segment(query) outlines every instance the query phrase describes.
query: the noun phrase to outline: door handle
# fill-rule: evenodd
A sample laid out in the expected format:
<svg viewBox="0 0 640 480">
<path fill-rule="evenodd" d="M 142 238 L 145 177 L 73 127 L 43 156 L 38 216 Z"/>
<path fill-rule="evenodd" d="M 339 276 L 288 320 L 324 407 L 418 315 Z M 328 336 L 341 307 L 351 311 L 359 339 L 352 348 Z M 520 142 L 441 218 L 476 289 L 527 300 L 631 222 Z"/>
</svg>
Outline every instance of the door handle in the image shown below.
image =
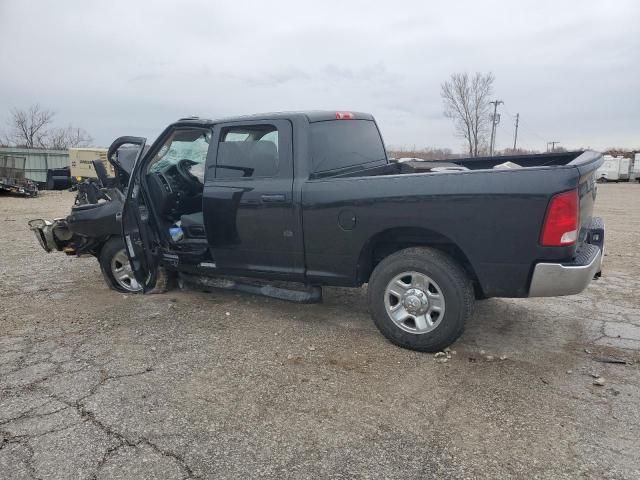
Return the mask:
<svg viewBox="0 0 640 480">
<path fill-rule="evenodd" d="M 286 196 L 283 194 L 264 194 L 260 197 L 264 203 L 281 203 L 286 201 Z"/>
</svg>

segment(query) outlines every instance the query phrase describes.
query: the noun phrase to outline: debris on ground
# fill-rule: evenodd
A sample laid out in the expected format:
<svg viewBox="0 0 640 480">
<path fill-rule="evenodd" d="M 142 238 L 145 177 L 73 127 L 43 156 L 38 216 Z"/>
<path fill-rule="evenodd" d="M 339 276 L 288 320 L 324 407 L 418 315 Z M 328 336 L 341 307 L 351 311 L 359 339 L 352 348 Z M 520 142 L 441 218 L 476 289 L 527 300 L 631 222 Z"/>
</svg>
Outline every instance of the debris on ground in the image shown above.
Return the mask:
<svg viewBox="0 0 640 480">
<path fill-rule="evenodd" d="M 627 365 L 631 363 L 627 361 L 627 360 L 615 358 L 613 357 L 594 357 L 593 360 L 597 362 L 603 363 L 614 364 L 618 364 Z"/>
<path fill-rule="evenodd" d="M 434 359 L 439 363 L 444 363 L 448 362 L 451 358 L 451 356 L 450 351 L 444 350 L 446 351 L 441 351 L 434 354 Z"/>
<path fill-rule="evenodd" d="M 598 386 L 604 386 L 605 384 L 605 379 L 602 377 L 598 377 L 594 379 L 593 384 L 593 385 Z"/>
</svg>

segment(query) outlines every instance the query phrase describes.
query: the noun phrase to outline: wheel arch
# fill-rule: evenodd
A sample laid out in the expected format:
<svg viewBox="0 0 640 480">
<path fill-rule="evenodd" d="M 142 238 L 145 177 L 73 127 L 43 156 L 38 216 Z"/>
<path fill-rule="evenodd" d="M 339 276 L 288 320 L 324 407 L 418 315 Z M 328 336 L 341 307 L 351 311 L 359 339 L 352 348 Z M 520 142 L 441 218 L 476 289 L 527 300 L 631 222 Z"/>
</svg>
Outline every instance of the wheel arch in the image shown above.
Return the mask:
<svg viewBox="0 0 640 480">
<path fill-rule="evenodd" d="M 357 284 L 367 283 L 375 267 L 386 257 L 400 250 L 412 247 L 428 247 L 436 249 L 450 256 L 460 264 L 472 280 L 476 293 L 476 297 L 480 298 L 484 297 L 479 279 L 468 257 L 459 245 L 448 237 L 434 230 L 421 227 L 394 227 L 377 232 L 365 242 L 359 254 L 357 266 Z"/>
<path fill-rule="evenodd" d="M 97 258 L 99 258 L 102 251 L 107 242 L 114 238 L 118 238 L 122 239 L 122 236 L 118 234 L 110 234 L 93 239 L 90 243 L 86 248 L 86 251 Z"/>
</svg>

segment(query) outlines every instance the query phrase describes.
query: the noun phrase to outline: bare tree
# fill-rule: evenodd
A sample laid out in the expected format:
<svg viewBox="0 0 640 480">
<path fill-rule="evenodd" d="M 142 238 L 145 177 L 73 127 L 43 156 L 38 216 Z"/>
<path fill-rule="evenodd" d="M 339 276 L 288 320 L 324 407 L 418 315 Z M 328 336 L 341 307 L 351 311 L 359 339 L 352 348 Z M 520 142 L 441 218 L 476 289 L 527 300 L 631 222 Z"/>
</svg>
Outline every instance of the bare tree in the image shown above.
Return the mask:
<svg viewBox="0 0 640 480">
<path fill-rule="evenodd" d="M 0 139 L 0 144 L 4 143 L 29 148 L 39 148 L 65 149 L 76 147 L 88 146 L 93 140 L 86 130 L 70 125 L 63 128 L 51 128 L 55 112 L 48 110 L 42 109 L 39 104 L 34 104 L 26 110 L 16 109 L 11 110 L 11 116 L 8 123 L 10 128 L 9 133 Z"/>
<path fill-rule="evenodd" d="M 93 140 L 91 136 L 83 129 L 70 125 L 66 127 L 54 129 L 49 133 L 48 147 L 54 149 L 66 149 L 76 147 L 82 147 L 90 145 Z"/>
<path fill-rule="evenodd" d="M 472 77 L 467 73 L 453 73 L 450 78 L 441 85 L 441 96 L 444 103 L 444 115 L 453 120 L 457 134 L 464 138 L 470 156 L 477 157 L 488 143 L 487 138 L 490 122 L 490 116 L 489 103 L 493 88 L 494 77 L 492 73 L 483 74 L 478 72 Z"/>
<path fill-rule="evenodd" d="M 9 121 L 9 139 L 18 146 L 22 146 L 29 148 L 45 147 L 48 133 L 48 128 L 52 121 L 55 114 L 53 111 L 42 109 L 38 103 L 30 107 L 26 110 L 12 109 Z"/>
</svg>

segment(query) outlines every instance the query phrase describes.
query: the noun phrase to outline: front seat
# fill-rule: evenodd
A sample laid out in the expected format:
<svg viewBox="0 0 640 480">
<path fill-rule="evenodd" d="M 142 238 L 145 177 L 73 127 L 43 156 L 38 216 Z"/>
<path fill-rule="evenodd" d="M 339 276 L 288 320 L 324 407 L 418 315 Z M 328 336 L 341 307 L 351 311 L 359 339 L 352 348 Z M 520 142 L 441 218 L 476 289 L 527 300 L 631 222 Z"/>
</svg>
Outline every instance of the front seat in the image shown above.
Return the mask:
<svg viewBox="0 0 640 480">
<path fill-rule="evenodd" d="M 204 226 L 203 214 L 202 210 L 194 213 L 182 215 L 180 219 L 181 221 L 181 227 L 184 233 L 185 237 L 190 238 L 206 238 Z"/>
</svg>

